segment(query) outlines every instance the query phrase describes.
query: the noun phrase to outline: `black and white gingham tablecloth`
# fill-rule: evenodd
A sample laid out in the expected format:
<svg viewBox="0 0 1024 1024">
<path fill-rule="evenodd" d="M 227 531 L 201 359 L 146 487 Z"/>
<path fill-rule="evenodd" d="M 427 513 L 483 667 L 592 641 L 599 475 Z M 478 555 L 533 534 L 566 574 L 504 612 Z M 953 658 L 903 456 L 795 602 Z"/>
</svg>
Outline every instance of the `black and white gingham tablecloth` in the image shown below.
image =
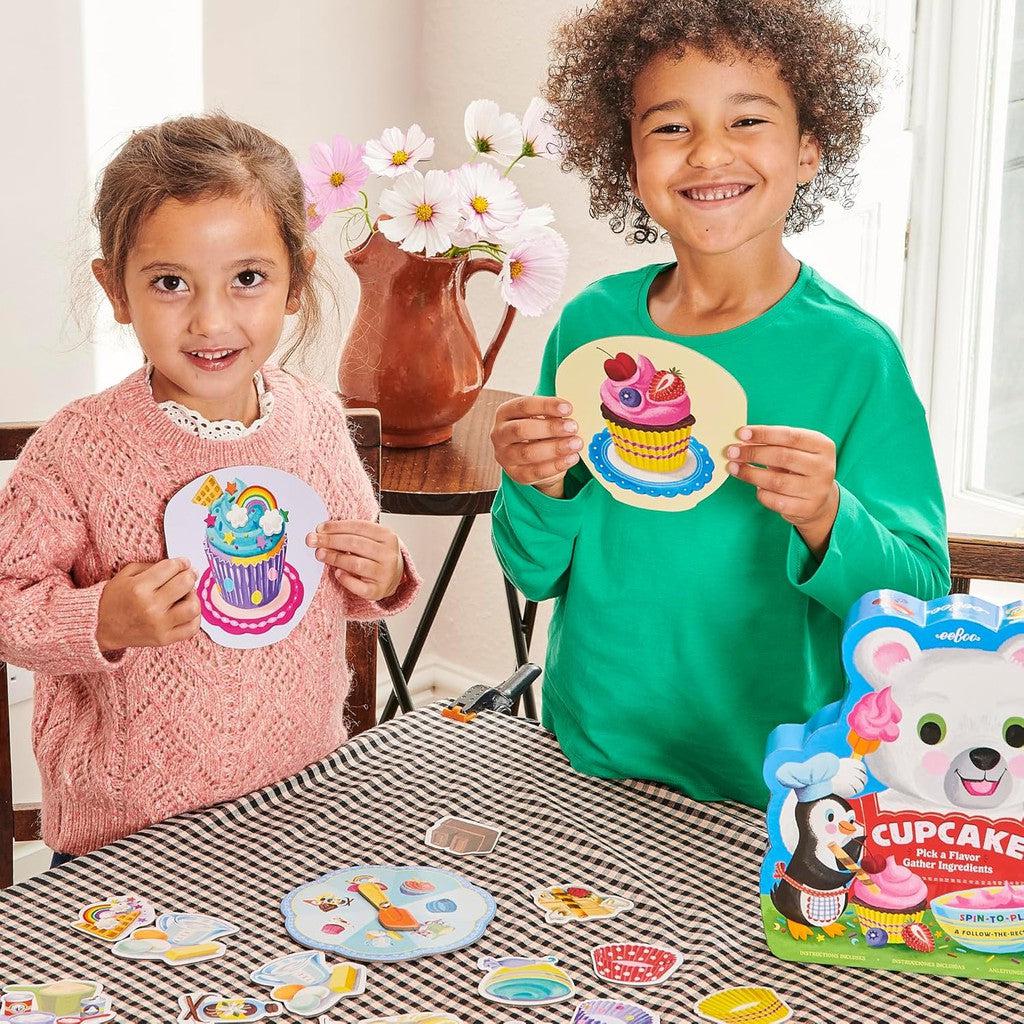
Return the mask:
<svg viewBox="0 0 1024 1024">
<path fill-rule="evenodd" d="M 533 722 L 486 713 L 466 725 L 443 719 L 436 704 L 366 733 L 326 759 L 283 782 L 226 805 L 169 820 L 0 894 L 0 981 L 14 983 L 81 977 L 102 980 L 122 1019 L 137 1024 L 175 1021 L 179 995 L 195 991 L 270 996 L 247 978 L 261 964 L 299 948 L 285 931 L 279 901 L 293 888 L 345 864 L 431 864 L 461 873 L 494 894 L 499 910 L 481 940 L 459 952 L 407 962 L 369 964 L 366 994 L 342 999 L 324 1018 L 347 1022 L 426 1009 L 447 1010 L 468 1024 L 520 1021 L 568 1022 L 581 999 L 616 998 L 636 1002 L 660 1013 L 663 1024 L 695 1021 L 692 1003 L 721 987 L 750 984 L 771 986 L 791 1007 L 798 1024 L 963 1024 L 1024 1021 L 1018 986 L 783 962 L 769 954 L 762 935 L 757 879 L 764 844 L 762 815 L 741 806 L 697 804 L 659 785 L 595 780 L 573 773 L 553 738 Z M 178 967 L 115 958 L 104 943 L 71 929 L 79 907 L 95 899 L 135 891 L 163 911 L 185 910 L 225 916 L 239 925 L 222 959 Z M 577 985 L 577 1000 L 535 1007 L 510 1007 L 484 1001 L 478 992 L 480 956 L 556 954 Z M 588 951 L 600 943 L 633 941 L 673 946 L 686 954 L 683 967 L 656 988 L 615 987 L 594 977 Z M 551 925 L 530 901 L 531 889 L 574 881 L 632 899 L 637 907 L 611 920 Z M 424 833 L 438 818 L 451 812 L 493 823 L 504 829 L 493 853 L 460 857 L 425 846 Z"/>
</svg>

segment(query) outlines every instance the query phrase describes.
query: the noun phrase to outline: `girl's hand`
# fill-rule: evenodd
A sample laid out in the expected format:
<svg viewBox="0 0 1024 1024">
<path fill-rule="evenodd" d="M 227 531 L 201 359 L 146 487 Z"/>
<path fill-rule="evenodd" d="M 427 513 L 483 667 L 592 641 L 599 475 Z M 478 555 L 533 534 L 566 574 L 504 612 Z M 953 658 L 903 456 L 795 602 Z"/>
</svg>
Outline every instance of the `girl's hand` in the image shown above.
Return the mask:
<svg viewBox="0 0 1024 1024">
<path fill-rule="evenodd" d="M 767 508 L 778 513 L 798 530 L 808 547 L 819 560 L 824 556 L 839 507 L 839 490 L 835 479 L 836 453 L 834 442 L 823 434 L 810 430 L 780 426 L 747 426 L 738 431 L 738 438 L 746 444 L 729 446 L 726 452 L 730 474 L 755 486 L 758 501 Z"/>
<path fill-rule="evenodd" d="M 200 608 L 195 589 L 197 578 L 187 559 L 177 558 L 150 564 L 131 563 L 123 567 L 103 588 L 98 607 L 97 644 L 104 653 L 132 647 L 159 647 L 190 639 L 200 628 Z"/>
<path fill-rule="evenodd" d="M 552 497 L 561 498 L 563 494 L 563 480 L 568 469 L 578 461 L 583 442 L 577 435 L 578 424 L 568 417 L 573 410 L 569 403 L 556 397 L 526 396 L 507 401 L 497 408 L 491 439 L 496 460 L 509 477 L 520 484 L 532 485 Z"/>
<path fill-rule="evenodd" d="M 361 520 L 349 521 L 339 520 L 321 524 L 316 531 L 306 536 L 307 546 L 315 547 L 317 559 L 336 569 L 339 580 L 345 588 L 357 596 L 369 601 L 377 601 L 391 596 L 398 588 L 404 573 L 404 563 L 397 535 L 392 531 L 376 523 Z"/>
</svg>

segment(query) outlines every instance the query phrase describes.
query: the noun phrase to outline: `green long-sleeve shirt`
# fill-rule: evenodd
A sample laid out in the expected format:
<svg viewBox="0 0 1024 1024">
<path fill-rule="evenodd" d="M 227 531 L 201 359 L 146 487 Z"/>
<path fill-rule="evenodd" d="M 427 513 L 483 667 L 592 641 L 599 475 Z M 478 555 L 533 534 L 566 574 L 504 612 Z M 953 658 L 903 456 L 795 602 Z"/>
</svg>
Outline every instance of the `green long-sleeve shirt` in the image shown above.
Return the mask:
<svg viewBox="0 0 1024 1024">
<path fill-rule="evenodd" d="M 754 486 L 732 478 L 692 510 L 672 513 L 638 508 L 616 501 L 580 461 L 566 477 L 566 498 L 554 499 L 504 477 L 492 511 L 493 539 L 500 563 L 520 590 L 534 600 L 554 599 L 543 691 L 543 720 L 576 768 L 591 775 L 662 780 L 701 800 L 731 798 L 762 807 L 768 798 L 761 773 L 767 735 L 780 722 L 804 722 L 821 706 L 840 697 L 845 683 L 839 654 L 843 620 L 853 603 L 869 589 L 893 588 L 927 599 L 948 592 L 949 574 L 944 506 L 925 417 L 893 333 L 804 264 L 790 292 L 757 319 L 721 333 L 682 337 L 662 331 L 650 318 L 646 295 L 662 264 L 599 280 L 566 306 L 547 344 L 537 394 L 553 395 L 556 368 L 571 351 L 602 336 L 639 335 L 675 341 L 716 361 L 742 384 L 748 396 L 748 422 L 814 429 L 836 443 L 840 505 L 828 549 L 819 564 L 795 529 L 756 500 Z"/>
</svg>

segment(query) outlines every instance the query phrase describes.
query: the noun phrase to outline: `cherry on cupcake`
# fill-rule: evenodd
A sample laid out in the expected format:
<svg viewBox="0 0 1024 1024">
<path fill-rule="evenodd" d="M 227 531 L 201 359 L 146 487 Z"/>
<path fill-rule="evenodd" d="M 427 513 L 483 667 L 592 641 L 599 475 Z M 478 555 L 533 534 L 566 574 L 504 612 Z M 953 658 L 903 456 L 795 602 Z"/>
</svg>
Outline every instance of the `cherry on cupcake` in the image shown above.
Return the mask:
<svg viewBox="0 0 1024 1024">
<path fill-rule="evenodd" d="M 621 381 L 629 379 L 637 373 L 637 364 L 631 356 L 624 352 L 619 352 L 616 356 L 607 358 L 603 364 L 606 375 L 612 380 Z M 599 350 L 608 354 L 604 349 Z"/>
<path fill-rule="evenodd" d="M 861 868 L 870 875 L 877 875 L 884 871 L 886 864 L 886 859 L 876 854 L 865 854 L 861 860 Z"/>
</svg>

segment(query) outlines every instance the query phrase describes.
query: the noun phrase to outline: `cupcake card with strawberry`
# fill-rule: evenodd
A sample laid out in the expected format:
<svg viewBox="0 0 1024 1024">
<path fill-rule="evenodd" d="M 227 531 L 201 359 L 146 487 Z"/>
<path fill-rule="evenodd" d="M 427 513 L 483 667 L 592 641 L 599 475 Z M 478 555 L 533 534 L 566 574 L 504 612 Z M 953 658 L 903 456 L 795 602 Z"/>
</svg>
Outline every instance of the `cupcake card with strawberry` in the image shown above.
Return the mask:
<svg viewBox="0 0 1024 1024">
<path fill-rule="evenodd" d="M 300 478 L 279 470 L 258 466 L 232 466 L 210 472 L 188 483 L 172 497 L 165 508 L 164 527 L 168 557 L 188 557 L 198 574 L 197 592 L 201 613 L 201 626 L 214 642 L 226 647 L 251 648 L 266 646 L 287 637 L 304 616 L 322 578 L 323 565 L 304 541 L 307 534 L 328 517 L 323 499 Z M 289 534 L 298 540 L 289 544 Z"/>
<path fill-rule="evenodd" d="M 736 431 L 746 423 L 746 395 L 736 380 L 714 361 L 681 345 L 647 337 L 610 337 L 593 342 L 573 351 L 561 364 L 556 375 L 556 393 L 572 403 L 584 445 L 581 455 L 595 477 L 619 502 L 665 511 L 688 510 L 714 492 L 728 476 L 723 450 L 736 439 Z"/>
<path fill-rule="evenodd" d="M 764 777 L 771 793 L 768 815 L 769 848 L 761 874 L 762 915 L 769 948 L 787 960 L 1024 982 L 1024 602 L 1000 606 L 969 595 L 954 595 L 926 602 L 890 590 L 865 594 L 849 615 L 842 649 L 849 683 L 843 700 L 825 707 L 807 723 L 779 726 L 768 740 Z"/>
</svg>

